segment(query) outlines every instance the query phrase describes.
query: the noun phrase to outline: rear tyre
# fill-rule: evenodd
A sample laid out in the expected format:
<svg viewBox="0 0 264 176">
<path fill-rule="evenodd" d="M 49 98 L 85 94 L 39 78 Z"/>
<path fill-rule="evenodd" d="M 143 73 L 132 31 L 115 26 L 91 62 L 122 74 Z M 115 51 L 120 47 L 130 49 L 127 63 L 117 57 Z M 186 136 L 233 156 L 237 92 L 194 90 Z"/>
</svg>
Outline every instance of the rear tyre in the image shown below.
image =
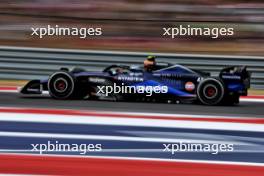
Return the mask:
<svg viewBox="0 0 264 176">
<path fill-rule="evenodd" d="M 65 71 L 60 71 L 62 72 L 57 72 L 50 76 L 49 80 L 48 81 L 48 88 L 50 96 L 56 99 L 68 99 L 73 98 L 74 91 L 75 87 L 75 80 L 73 76 L 69 73 Z"/>
<path fill-rule="evenodd" d="M 214 78 L 206 78 L 198 85 L 197 92 L 198 99 L 202 104 L 207 105 L 217 105 L 221 104 L 224 98 L 225 93 L 225 89 L 224 85 L 222 81 Z"/>
</svg>

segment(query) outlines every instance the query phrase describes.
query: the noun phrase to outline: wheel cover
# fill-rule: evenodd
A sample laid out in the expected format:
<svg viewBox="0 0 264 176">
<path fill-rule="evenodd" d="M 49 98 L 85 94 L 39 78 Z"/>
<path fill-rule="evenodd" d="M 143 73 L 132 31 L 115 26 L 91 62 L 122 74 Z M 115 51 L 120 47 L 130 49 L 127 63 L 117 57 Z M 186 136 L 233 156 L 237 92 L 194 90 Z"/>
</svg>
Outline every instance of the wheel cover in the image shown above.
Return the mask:
<svg viewBox="0 0 264 176">
<path fill-rule="evenodd" d="M 68 87 L 68 85 L 67 81 L 63 78 L 59 78 L 55 80 L 54 83 L 54 87 L 56 91 L 61 93 L 66 91 Z"/>
<path fill-rule="evenodd" d="M 215 98 L 217 96 L 218 92 L 218 90 L 216 86 L 211 84 L 207 85 L 206 85 L 203 90 L 203 92 L 206 98 L 211 99 Z"/>
<path fill-rule="evenodd" d="M 66 72 L 57 72 L 50 76 L 48 83 L 48 88 L 49 92 L 52 97 L 60 99 L 64 99 L 68 98 L 73 94 L 74 88 L 74 81 L 72 77 Z"/>
<path fill-rule="evenodd" d="M 223 99 L 225 92 L 224 86 L 222 82 L 221 81 L 214 78 L 208 78 L 206 79 L 205 79 L 198 85 L 197 92 L 198 99 L 204 104 L 209 105 L 216 105 L 220 103 Z"/>
</svg>

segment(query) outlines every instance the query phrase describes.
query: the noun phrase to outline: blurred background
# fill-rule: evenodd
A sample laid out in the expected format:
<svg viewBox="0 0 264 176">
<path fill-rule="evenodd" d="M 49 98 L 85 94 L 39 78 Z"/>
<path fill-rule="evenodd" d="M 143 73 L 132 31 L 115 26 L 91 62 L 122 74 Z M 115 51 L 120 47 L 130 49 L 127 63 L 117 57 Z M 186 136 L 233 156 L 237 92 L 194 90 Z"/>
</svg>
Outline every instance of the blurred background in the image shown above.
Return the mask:
<svg viewBox="0 0 264 176">
<path fill-rule="evenodd" d="M 114 50 L 156 52 L 189 53 L 218 54 L 250 55 L 263 56 L 264 52 L 264 2 L 260 0 L 157 0 L 74 0 L 0 0 L 0 45 L 17 46 L 27 46 L 57 48 L 95 49 Z M 198 27 L 233 27 L 235 30 L 235 35 L 230 37 L 221 37 L 217 39 L 213 39 L 209 37 L 179 37 L 175 39 L 171 39 L 162 37 L 163 32 L 162 28 L 176 26 L 181 24 L 190 24 Z M 31 36 L 31 27 L 36 27 L 47 26 L 48 24 L 63 27 L 103 27 L 103 36 L 92 37 L 85 39 L 81 39 L 77 37 L 47 37 L 40 39 L 35 36 Z"/>
</svg>

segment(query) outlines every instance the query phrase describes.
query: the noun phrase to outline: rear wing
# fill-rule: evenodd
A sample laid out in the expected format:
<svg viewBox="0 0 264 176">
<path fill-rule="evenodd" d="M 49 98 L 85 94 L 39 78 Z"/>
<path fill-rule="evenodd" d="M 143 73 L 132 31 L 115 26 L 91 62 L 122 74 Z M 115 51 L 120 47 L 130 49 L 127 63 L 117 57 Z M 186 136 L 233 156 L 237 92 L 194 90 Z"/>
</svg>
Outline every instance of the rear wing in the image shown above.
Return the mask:
<svg viewBox="0 0 264 176">
<path fill-rule="evenodd" d="M 229 79 L 238 80 L 242 82 L 243 82 L 243 83 L 248 89 L 250 86 L 250 81 L 251 73 L 248 71 L 246 66 L 230 66 L 225 68 L 220 71 L 219 77 L 223 79 Z"/>
<path fill-rule="evenodd" d="M 229 66 L 231 67 L 227 67 L 221 70 L 219 76 L 222 77 L 222 75 L 236 75 L 241 76 L 242 79 L 249 78 L 250 78 L 251 75 L 249 71 L 248 71 L 246 66 Z"/>
</svg>

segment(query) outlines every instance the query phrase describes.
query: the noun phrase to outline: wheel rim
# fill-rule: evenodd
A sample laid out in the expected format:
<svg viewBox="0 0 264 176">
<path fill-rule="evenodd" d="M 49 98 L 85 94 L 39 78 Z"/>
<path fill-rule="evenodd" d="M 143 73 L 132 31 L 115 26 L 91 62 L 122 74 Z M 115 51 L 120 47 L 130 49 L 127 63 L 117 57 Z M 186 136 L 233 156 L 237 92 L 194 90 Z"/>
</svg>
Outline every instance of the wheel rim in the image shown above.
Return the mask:
<svg viewBox="0 0 264 176">
<path fill-rule="evenodd" d="M 216 105 L 220 104 L 224 97 L 225 93 L 224 83 L 221 82 L 223 81 L 213 78 L 207 78 L 205 79 L 204 79 L 198 84 L 197 91 L 198 100 L 203 104 L 208 105 Z M 213 90 L 209 87 L 211 87 L 216 91 L 211 91 Z M 206 92 L 207 90 L 207 94 Z"/>
<path fill-rule="evenodd" d="M 54 81 L 54 87 L 57 92 L 61 93 L 66 91 L 68 87 L 68 83 L 64 78 L 60 78 Z"/>
<path fill-rule="evenodd" d="M 210 84 L 206 86 L 205 85 L 203 92 L 205 97 L 209 99 L 212 99 L 216 97 L 218 93 L 218 90 L 216 86 L 211 84 Z"/>
<path fill-rule="evenodd" d="M 73 95 L 74 87 L 74 81 L 72 77 L 68 73 L 64 72 L 56 72 L 52 75 L 51 75 L 48 81 L 48 87 L 49 93 L 53 98 L 60 99 L 66 99 L 72 96 Z"/>
</svg>

